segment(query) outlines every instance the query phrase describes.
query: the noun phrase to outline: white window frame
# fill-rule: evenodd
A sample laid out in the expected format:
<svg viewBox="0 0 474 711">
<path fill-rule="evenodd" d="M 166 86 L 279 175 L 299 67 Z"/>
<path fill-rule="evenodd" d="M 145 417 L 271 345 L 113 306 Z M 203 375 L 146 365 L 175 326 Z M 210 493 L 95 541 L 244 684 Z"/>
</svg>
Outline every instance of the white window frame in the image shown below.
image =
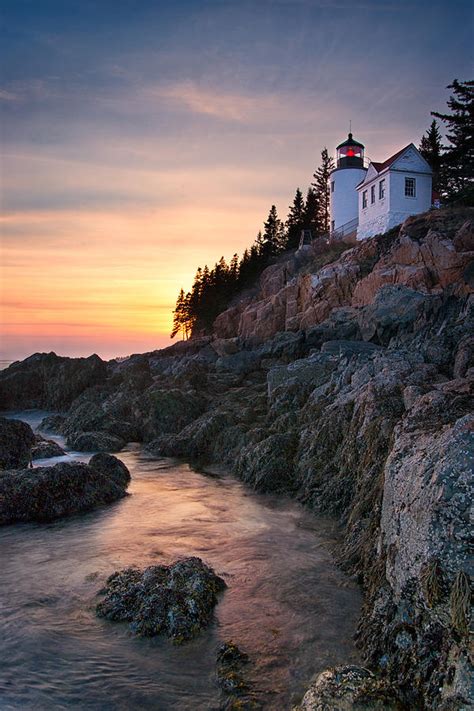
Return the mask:
<svg viewBox="0 0 474 711">
<path fill-rule="evenodd" d="M 365 189 L 362 193 L 362 209 L 366 209 L 368 204 L 368 191 L 366 190 Z"/>
<path fill-rule="evenodd" d="M 375 195 L 376 193 L 376 189 L 375 191 L 376 186 L 372 184 L 371 189 L 371 205 L 374 204 L 375 204 L 376 199 Z"/>
<path fill-rule="evenodd" d="M 385 198 L 385 179 L 382 179 L 379 183 L 379 200 L 381 200 Z"/>
<path fill-rule="evenodd" d="M 404 192 L 405 198 L 413 199 L 416 198 L 416 178 L 410 177 L 405 177 L 405 183 Z"/>
</svg>

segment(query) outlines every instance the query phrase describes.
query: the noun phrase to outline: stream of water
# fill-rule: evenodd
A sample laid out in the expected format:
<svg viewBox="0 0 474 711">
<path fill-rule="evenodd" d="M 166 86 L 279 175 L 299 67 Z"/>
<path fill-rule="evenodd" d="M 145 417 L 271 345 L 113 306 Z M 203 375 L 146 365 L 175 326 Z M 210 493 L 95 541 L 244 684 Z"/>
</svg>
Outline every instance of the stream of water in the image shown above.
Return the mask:
<svg viewBox="0 0 474 711">
<path fill-rule="evenodd" d="M 334 565 L 331 549 L 337 544 L 333 523 L 316 517 L 295 502 L 281 497 L 255 494 L 233 477 L 195 471 L 187 464 L 168 459 L 150 459 L 135 445 L 118 454 L 133 476 L 129 496 L 113 505 L 82 515 L 46 524 L 24 524 L 0 527 L 0 709 L 47 710 L 51 709 L 189 711 L 218 709 L 220 696 L 215 683 L 215 652 L 221 642 L 231 640 L 250 655 L 249 676 L 265 709 L 283 711 L 298 701 L 314 674 L 329 666 L 358 660 L 351 640 L 360 606 L 360 592 Z M 197 555 L 224 577 L 228 586 L 215 609 L 215 623 L 195 640 L 177 647 L 165 638 L 138 639 L 131 636 L 127 626 L 98 619 L 95 615 L 96 594 L 112 571 L 125 567 L 167 563 L 187 555 Z M 37 427 L 45 412 L 8 413 Z M 90 455 L 68 453 L 67 458 L 89 459 Z M 36 461 L 36 465 L 54 464 L 58 459 Z"/>
</svg>

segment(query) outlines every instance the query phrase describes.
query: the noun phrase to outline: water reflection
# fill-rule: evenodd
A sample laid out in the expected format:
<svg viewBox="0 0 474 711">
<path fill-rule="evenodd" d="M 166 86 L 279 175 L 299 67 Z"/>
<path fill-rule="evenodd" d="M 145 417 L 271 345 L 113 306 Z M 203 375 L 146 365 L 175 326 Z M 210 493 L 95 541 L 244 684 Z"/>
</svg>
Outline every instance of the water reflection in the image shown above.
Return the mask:
<svg viewBox="0 0 474 711">
<path fill-rule="evenodd" d="M 219 695 L 214 683 L 215 648 L 223 640 L 231 639 L 248 652 L 255 662 L 251 674 L 266 709 L 287 709 L 299 697 L 313 674 L 332 664 L 357 660 L 351 640 L 360 603 L 358 590 L 334 567 L 329 549 L 335 538 L 332 524 L 315 518 L 295 503 L 276 497 L 255 495 L 231 477 L 202 475 L 183 463 L 145 458 L 135 446 L 119 454 L 132 473 L 131 495 L 107 508 L 47 525 L 29 524 L 0 528 L 0 560 L 2 575 L 0 618 L 0 708 L 5 709 L 146 709 L 207 710 L 219 707 Z M 229 587 L 217 605 L 215 624 L 196 640 L 178 648 L 165 639 L 135 639 L 130 636 L 126 627 L 97 619 L 94 614 L 95 594 L 109 574 L 119 567 L 166 562 L 185 555 L 199 555 L 224 577 Z"/>
</svg>

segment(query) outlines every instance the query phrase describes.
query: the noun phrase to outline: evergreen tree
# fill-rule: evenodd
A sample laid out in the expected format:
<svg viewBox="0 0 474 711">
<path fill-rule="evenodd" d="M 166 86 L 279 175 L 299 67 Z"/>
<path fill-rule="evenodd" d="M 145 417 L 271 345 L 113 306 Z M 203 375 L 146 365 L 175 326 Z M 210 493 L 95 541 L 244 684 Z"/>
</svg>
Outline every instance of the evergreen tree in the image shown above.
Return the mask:
<svg viewBox="0 0 474 711">
<path fill-rule="evenodd" d="M 320 227 L 323 233 L 329 232 L 330 222 L 330 196 L 329 175 L 335 166 L 333 158 L 329 156 L 326 146 L 321 153 L 321 164 L 317 169 L 313 175 L 314 181 L 312 184 L 317 196 L 319 208 L 318 214 Z"/>
<path fill-rule="evenodd" d="M 181 288 L 176 304 L 175 309 L 173 312 L 173 325 L 171 335 L 170 337 L 173 338 L 177 335 L 178 331 L 182 333 L 183 339 L 185 338 L 186 330 L 186 326 L 185 326 L 187 314 L 186 313 L 186 299 L 183 288 Z"/>
<path fill-rule="evenodd" d="M 202 269 L 199 267 L 196 272 L 195 278 L 192 287 L 188 305 L 188 316 L 190 328 L 192 330 L 199 314 L 199 310 L 202 291 Z"/>
<path fill-rule="evenodd" d="M 314 189 L 310 187 L 308 189 L 305 203 L 303 225 L 303 229 L 311 230 L 313 239 L 319 236 L 322 232 L 320 225 L 319 215 L 320 213 L 318 197 Z"/>
<path fill-rule="evenodd" d="M 447 103 L 450 113 L 431 112 L 433 116 L 442 120 L 446 127 L 446 137 L 450 144 L 446 149 L 444 156 L 446 168 L 447 195 L 452 199 L 460 199 L 472 203 L 474 190 L 474 81 L 461 81 L 455 80 L 446 88 L 454 90 Z"/>
<path fill-rule="evenodd" d="M 259 255 L 263 254 L 264 250 L 264 239 L 261 231 L 259 231 L 255 240 L 254 245 L 251 246 L 250 255 L 251 261 L 255 261 L 258 256 Z"/>
<path fill-rule="evenodd" d="M 264 225 L 264 229 L 262 241 L 262 254 L 266 260 L 280 251 L 284 245 L 284 231 L 282 222 L 278 217 L 277 211 L 275 205 L 272 205 L 267 219 Z"/>
<path fill-rule="evenodd" d="M 286 225 L 287 234 L 286 235 L 286 248 L 291 249 L 298 246 L 302 230 L 304 226 L 305 210 L 305 202 L 299 186 L 296 191 L 293 203 L 290 207 L 290 211 L 287 218 Z"/>
<path fill-rule="evenodd" d="M 423 157 L 429 164 L 433 172 L 432 181 L 433 189 L 440 193 L 444 193 L 446 188 L 444 178 L 444 166 L 442 140 L 437 121 L 434 118 L 430 126 L 425 135 L 422 136 L 419 147 L 420 152 Z"/>
<path fill-rule="evenodd" d="M 230 262 L 228 273 L 229 275 L 229 282 L 233 290 L 237 284 L 239 275 L 239 263 L 238 254 L 234 253 Z"/>
</svg>

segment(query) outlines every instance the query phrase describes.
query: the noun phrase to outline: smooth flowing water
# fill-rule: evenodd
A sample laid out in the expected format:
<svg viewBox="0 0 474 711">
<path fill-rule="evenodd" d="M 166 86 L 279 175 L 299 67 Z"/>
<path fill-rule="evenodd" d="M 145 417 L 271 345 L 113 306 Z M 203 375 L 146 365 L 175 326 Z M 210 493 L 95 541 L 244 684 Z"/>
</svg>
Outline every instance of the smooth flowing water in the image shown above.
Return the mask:
<svg viewBox="0 0 474 711">
<path fill-rule="evenodd" d="M 215 652 L 221 641 L 232 640 L 250 655 L 249 676 L 265 709 L 285 710 L 298 700 L 314 674 L 331 665 L 358 661 L 351 639 L 360 605 L 360 591 L 335 567 L 331 551 L 336 541 L 333 524 L 315 517 L 294 502 L 280 497 L 257 495 L 230 476 L 201 473 L 178 461 L 146 458 L 138 447 L 131 447 L 119 455 L 131 472 L 130 496 L 110 506 L 83 515 L 47 524 L 22 524 L 0 528 L 0 709 L 76 709 L 110 711 L 143 709 L 188 711 L 218 709 L 220 695 L 215 683 Z M 122 567 L 167 563 L 186 555 L 198 555 L 224 577 L 228 585 L 215 610 L 215 623 L 198 638 L 179 647 L 164 638 L 138 639 L 131 636 L 126 625 L 104 621 L 95 617 L 96 594 L 110 573 Z M 16 417 L 37 425 L 44 413 L 15 413 Z"/>
</svg>

